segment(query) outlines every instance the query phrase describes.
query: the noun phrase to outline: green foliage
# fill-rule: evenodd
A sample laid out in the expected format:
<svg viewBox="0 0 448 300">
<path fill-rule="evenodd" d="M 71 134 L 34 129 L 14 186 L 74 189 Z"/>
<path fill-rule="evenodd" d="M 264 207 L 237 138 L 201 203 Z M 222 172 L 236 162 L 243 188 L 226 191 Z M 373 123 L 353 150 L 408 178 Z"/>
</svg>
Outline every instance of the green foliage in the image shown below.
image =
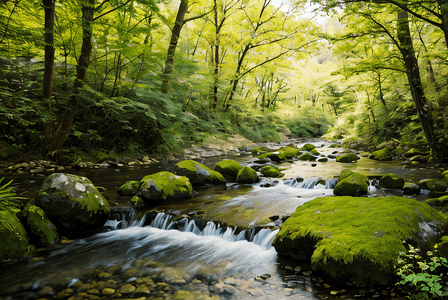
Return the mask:
<svg viewBox="0 0 448 300">
<path fill-rule="evenodd" d="M 19 209 L 22 207 L 22 203 L 20 200 L 26 199 L 25 198 L 17 196 L 16 190 L 14 186 L 12 184 L 13 179 L 7 183 L 2 184 L 2 183 L 5 178 L 6 177 L 4 177 L 0 179 L 0 210 L 8 210 L 10 211 L 14 209 Z"/>
<path fill-rule="evenodd" d="M 438 252 L 438 247 L 437 243 L 434 247 L 434 251 L 428 251 L 425 256 L 420 255 L 420 250 L 409 245 L 409 249 L 406 253 L 402 252 L 398 258 L 395 272 L 400 277 L 400 281 L 396 283 L 396 285 L 400 291 L 406 294 L 408 299 L 443 299 L 448 296 L 448 285 L 445 277 L 447 274 L 442 273 L 443 268 L 445 268 L 445 272 L 448 265 L 446 257 L 441 257 Z"/>
</svg>

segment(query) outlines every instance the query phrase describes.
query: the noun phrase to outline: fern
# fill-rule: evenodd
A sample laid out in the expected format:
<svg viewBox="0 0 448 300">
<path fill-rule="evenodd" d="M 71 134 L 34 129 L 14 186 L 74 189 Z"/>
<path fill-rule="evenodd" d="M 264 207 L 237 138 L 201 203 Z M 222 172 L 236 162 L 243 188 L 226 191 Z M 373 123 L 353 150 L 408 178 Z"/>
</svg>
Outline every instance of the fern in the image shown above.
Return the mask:
<svg viewBox="0 0 448 300">
<path fill-rule="evenodd" d="M 2 183 L 5 178 L 4 177 L 0 179 L 0 210 L 7 210 L 11 211 L 14 209 L 20 209 L 22 206 L 22 202 L 19 200 L 23 200 L 27 198 L 25 198 L 17 196 L 17 194 L 15 188 L 12 184 L 13 179 L 7 183 L 3 184 Z"/>
</svg>

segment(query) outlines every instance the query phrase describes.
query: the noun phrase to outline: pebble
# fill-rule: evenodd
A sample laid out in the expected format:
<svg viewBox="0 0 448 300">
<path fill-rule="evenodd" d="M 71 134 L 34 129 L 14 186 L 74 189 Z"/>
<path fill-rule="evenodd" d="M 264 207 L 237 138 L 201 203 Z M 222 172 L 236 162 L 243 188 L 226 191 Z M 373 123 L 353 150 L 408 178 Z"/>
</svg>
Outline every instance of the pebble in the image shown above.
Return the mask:
<svg viewBox="0 0 448 300">
<path fill-rule="evenodd" d="M 151 293 L 149 288 L 145 285 L 142 285 L 138 286 L 135 292 L 138 293 L 150 294 Z"/>
<path fill-rule="evenodd" d="M 294 268 L 294 271 L 299 272 L 301 271 L 302 267 L 300 266 L 298 266 Z"/>
<path fill-rule="evenodd" d="M 309 286 L 305 286 L 305 290 L 310 293 L 314 292 L 313 291 L 313 289 Z"/>
<path fill-rule="evenodd" d="M 326 288 L 330 288 L 332 287 L 328 284 L 324 284 L 324 287 Z"/>
<path fill-rule="evenodd" d="M 302 273 L 304 274 L 302 275 L 306 276 L 310 276 L 312 273 L 312 271 L 306 271 Z"/>
<path fill-rule="evenodd" d="M 295 289 L 291 288 L 283 288 L 283 291 L 289 293 L 293 291 Z"/>
<path fill-rule="evenodd" d="M 107 272 L 100 272 L 98 275 L 99 278 L 108 278 L 112 276 L 113 275 Z"/>
<path fill-rule="evenodd" d="M 47 286 L 43 288 L 37 292 L 37 295 L 42 296 L 50 296 L 55 294 L 55 292 L 52 287 L 48 286 Z"/>
<path fill-rule="evenodd" d="M 247 292 L 251 295 L 255 297 L 260 297 L 265 295 L 265 293 L 259 288 L 250 288 L 252 289 L 248 289 Z"/>
<path fill-rule="evenodd" d="M 120 293 L 125 294 L 133 293 L 136 289 L 137 288 L 133 285 L 131 284 L 127 284 L 123 286 L 122 286 L 119 290 Z"/>
<path fill-rule="evenodd" d="M 111 295 L 115 293 L 115 290 L 111 288 L 104 288 L 101 292 L 101 294 L 106 295 Z"/>
</svg>

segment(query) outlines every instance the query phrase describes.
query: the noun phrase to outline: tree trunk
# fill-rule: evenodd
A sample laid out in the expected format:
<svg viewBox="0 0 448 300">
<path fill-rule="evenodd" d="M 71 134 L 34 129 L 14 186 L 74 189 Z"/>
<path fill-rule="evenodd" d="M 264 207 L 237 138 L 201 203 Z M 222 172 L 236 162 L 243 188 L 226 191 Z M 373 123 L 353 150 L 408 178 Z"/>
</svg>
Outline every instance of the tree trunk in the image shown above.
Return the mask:
<svg viewBox="0 0 448 300">
<path fill-rule="evenodd" d="M 236 88 L 239 82 L 240 78 L 240 73 L 243 62 L 246 55 L 251 48 L 249 43 L 248 45 L 246 45 L 243 51 L 242 51 L 238 61 L 237 67 L 234 78 L 231 82 L 231 86 L 232 88 L 230 92 L 229 98 L 224 102 L 225 111 L 227 111 L 230 106 L 236 91 Z"/>
<path fill-rule="evenodd" d="M 184 18 L 188 8 L 188 0 L 181 0 L 177 14 L 176 19 L 174 26 L 172 30 L 170 42 L 165 63 L 165 67 L 163 72 L 162 79 L 161 92 L 165 94 L 167 93 L 170 79 L 173 68 L 174 60 L 176 49 L 179 39 L 181 30 L 184 24 Z"/>
<path fill-rule="evenodd" d="M 427 140 L 432 150 L 433 158 L 437 161 L 441 161 L 445 160 L 445 152 L 443 146 L 439 143 L 434 130 L 434 120 L 422 87 L 418 63 L 413 46 L 412 39 L 409 27 L 408 14 L 406 11 L 398 12 L 397 33 L 397 38 L 400 45 L 400 51 L 403 57 L 409 84 L 410 86 L 412 96 Z"/>
<path fill-rule="evenodd" d="M 441 11 L 440 16 L 441 24 L 440 29 L 443 31 L 445 39 L 446 46 L 448 47 L 448 0 L 437 0 L 437 2 L 439 6 Z"/>
<path fill-rule="evenodd" d="M 51 98 L 52 94 L 53 81 L 54 65 L 54 55 L 55 51 L 54 46 L 54 30 L 55 8 L 55 0 L 43 0 L 44 9 L 45 13 L 45 63 L 43 83 L 43 97 L 50 103 Z M 42 127 L 44 136 L 52 138 L 52 131 L 53 127 L 51 122 L 43 122 Z"/>
<path fill-rule="evenodd" d="M 220 32 L 220 28 L 218 24 L 218 10 L 216 0 L 214 0 L 214 11 L 215 33 L 215 40 L 214 71 L 214 75 L 213 96 L 213 100 L 212 109 L 215 109 L 217 107 L 218 99 L 218 86 L 219 68 L 219 64 L 220 60 L 219 53 L 220 41 L 219 36 Z"/>
<path fill-rule="evenodd" d="M 94 6 L 95 0 L 88 0 L 88 3 L 82 5 L 82 17 L 83 39 L 80 57 L 78 58 L 77 73 L 74 85 L 74 90 L 64 114 L 63 118 L 51 142 L 47 147 L 49 151 L 61 149 L 69 135 L 75 116 L 78 104 L 78 100 L 77 96 L 79 87 L 82 87 L 85 80 L 90 61 L 90 57 L 92 49 L 92 42 L 93 26 Z"/>
</svg>

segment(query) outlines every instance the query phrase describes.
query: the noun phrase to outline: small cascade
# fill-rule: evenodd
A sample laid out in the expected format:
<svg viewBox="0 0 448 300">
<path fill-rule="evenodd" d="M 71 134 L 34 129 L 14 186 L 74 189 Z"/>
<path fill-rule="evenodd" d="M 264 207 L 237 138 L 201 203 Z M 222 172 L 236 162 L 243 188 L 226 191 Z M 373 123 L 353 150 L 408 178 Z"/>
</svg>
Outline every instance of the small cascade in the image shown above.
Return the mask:
<svg viewBox="0 0 448 300">
<path fill-rule="evenodd" d="M 165 230 L 175 229 L 179 231 L 190 232 L 200 236 L 217 236 L 228 241 L 241 241 L 246 240 L 254 243 L 267 249 L 271 247 L 271 243 L 278 231 L 279 230 L 272 231 L 268 229 L 262 229 L 256 228 L 248 230 L 243 230 L 236 235 L 236 228 L 228 227 L 222 227 L 219 223 L 217 224 L 211 221 L 207 222 L 206 226 L 202 230 L 197 226 L 195 221 L 187 218 L 183 218 L 179 220 L 173 221 L 171 215 L 159 212 L 149 226 Z"/>
<path fill-rule="evenodd" d="M 369 181 L 368 192 L 369 195 L 380 196 L 385 195 L 385 191 L 383 189 L 379 184 L 379 180 L 377 179 L 373 179 Z"/>
<path fill-rule="evenodd" d="M 306 189 L 332 189 L 336 186 L 337 182 L 335 179 L 331 179 L 318 177 L 310 177 L 301 182 L 298 182 L 296 178 L 284 181 L 284 184 L 295 188 Z"/>
<path fill-rule="evenodd" d="M 137 226 L 139 227 L 143 227 L 146 219 L 146 215 L 139 219 L 137 213 L 133 210 L 123 210 L 121 211 L 112 211 L 111 215 L 104 225 L 104 227 L 110 230 L 125 229 L 125 228 Z"/>
</svg>

